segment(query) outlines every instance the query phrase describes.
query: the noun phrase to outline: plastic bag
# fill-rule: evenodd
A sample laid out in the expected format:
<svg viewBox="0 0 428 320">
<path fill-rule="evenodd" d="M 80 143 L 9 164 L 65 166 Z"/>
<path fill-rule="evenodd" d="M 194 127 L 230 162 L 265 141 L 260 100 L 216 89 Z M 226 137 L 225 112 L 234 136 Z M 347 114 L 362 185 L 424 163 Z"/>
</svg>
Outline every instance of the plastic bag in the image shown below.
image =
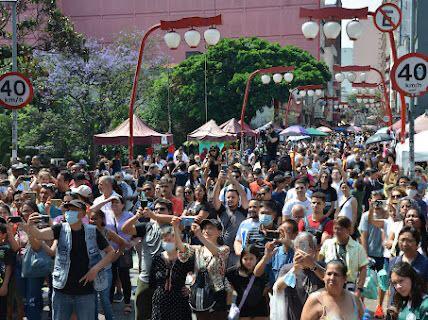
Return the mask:
<svg viewBox="0 0 428 320">
<path fill-rule="evenodd" d="M 389 286 L 389 278 L 388 273 L 384 268 L 377 273 L 377 278 L 379 285 L 380 289 L 385 292 L 388 290 Z"/>
<path fill-rule="evenodd" d="M 378 289 L 377 275 L 375 271 L 369 268 L 367 271 L 367 274 L 364 285 L 364 290 L 362 294 L 365 297 L 372 300 L 377 299 L 378 295 L 378 292 L 377 287 Z"/>
<path fill-rule="evenodd" d="M 270 301 L 270 320 L 282 320 L 284 319 L 286 315 L 285 304 L 285 292 L 284 290 L 278 291 L 276 285 L 274 285 L 273 290 L 273 295 L 269 293 Z"/>
</svg>

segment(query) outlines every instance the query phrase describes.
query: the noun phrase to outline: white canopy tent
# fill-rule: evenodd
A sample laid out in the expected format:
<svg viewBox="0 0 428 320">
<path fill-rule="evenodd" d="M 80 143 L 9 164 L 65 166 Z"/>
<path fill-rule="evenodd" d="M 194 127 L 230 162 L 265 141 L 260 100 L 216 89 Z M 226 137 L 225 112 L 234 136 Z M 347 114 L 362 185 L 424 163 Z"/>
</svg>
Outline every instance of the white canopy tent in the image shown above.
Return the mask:
<svg viewBox="0 0 428 320">
<path fill-rule="evenodd" d="M 414 136 L 415 140 L 415 162 L 421 162 L 428 161 L 428 131 L 422 131 Z M 398 143 L 395 149 L 397 157 L 396 158 L 396 162 L 403 170 L 403 171 L 407 173 L 409 169 L 409 139 L 406 139 L 405 144 Z"/>
</svg>

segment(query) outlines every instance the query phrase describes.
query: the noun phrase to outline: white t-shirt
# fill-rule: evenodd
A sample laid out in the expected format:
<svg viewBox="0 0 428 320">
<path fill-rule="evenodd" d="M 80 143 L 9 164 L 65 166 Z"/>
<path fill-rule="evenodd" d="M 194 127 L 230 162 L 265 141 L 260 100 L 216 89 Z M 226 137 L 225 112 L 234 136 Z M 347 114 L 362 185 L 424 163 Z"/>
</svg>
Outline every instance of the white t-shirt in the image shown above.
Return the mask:
<svg viewBox="0 0 428 320">
<path fill-rule="evenodd" d="M 309 197 L 308 199 L 307 197 L 305 201 L 301 201 L 296 198 L 288 201 L 284 204 L 282 211 L 282 215 L 286 217 L 290 217 L 291 216 L 292 208 L 296 205 L 302 205 L 305 209 L 305 216 L 308 217 L 313 211 Z"/>
<path fill-rule="evenodd" d="M 105 213 L 106 217 L 108 215 L 114 215 L 111 205 L 111 202 L 107 202 L 102 208 L 101 206 L 101 210 Z M 106 200 L 106 197 L 103 195 L 100 196 L 94 199 L 93 206 L 98 204 Z M 118 194 L 114 191 L 112 191 L 112 195 L 108 197 L 114 196 L 118 196 Z"/>
</svg>

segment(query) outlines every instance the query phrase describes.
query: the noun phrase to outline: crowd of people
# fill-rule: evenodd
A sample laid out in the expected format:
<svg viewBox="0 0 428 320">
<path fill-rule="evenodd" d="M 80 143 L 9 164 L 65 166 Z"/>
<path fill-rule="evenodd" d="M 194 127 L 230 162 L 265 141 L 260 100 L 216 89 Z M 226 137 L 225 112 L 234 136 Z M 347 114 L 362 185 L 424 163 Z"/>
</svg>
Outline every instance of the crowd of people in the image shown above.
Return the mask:
<svg viewBox="0 0 428 320">
<path fill-rule="evenodd" d="M 388 144 L 364 145 L 365 136 L 337 133 L 318 140 L 282 143 L 273 128 L 268 128 L 258 147 L 241 158 L 237 150 L 221 149 L 214 145 L 202 153 L 188 153 L 180 146 L 170 159 L 159 155 L 139 156 L 127 166 L 123 166 L 120 152 L 111 160 L 101 156 L 94 169 L 83 161 L 44 166 L 37 156 L 7 167 L 0 166 L 0 319 L 43 319 L 43 307 L 48 307 L 50 319 L 97 319 L 100 312 L 108 320 L 115 319 L 111 303 L 122 302 L 125 316 L 134 311 L 137 320 L 244 319 L 286 319 L 290 320 L 335 319 L 341 320 L 370 319 L 364 300 L 368 298 L 378 301 L 374 316 L 379 319 L 428 320 L 427 198 L 425 194 L 428 181 L 425 171 L 426 163 L 416 166 L 414 179 L 406 176 L 395 162 L 394 149 Z M 132 290 L 130 272 L 135 266 L 139 272 L 136 290 Z M 42 295 L 48 291 L 48 304 Z"/>
</svg>

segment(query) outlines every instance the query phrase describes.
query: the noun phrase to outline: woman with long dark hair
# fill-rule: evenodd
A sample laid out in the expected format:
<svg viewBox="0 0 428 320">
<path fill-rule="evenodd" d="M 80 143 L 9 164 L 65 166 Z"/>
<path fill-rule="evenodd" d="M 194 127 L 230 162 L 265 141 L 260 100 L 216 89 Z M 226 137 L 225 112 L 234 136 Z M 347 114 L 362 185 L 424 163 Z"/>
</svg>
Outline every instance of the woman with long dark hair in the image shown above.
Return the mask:
<svg viewBox="0 0 428 320">
<path fill-rule="evenodd" d="M 410 319 L 427 320 L 428 318 L 428 298 L 425 283 L 410 264 L 406 262 L 399 262 L 392 268 L 391 275 L 391 283 L 396 292 L 393 301 L 393 306 L 387 311 L 391 319 L 406 320 Z"/>
<path fill-rule="evenodd" d="M 321 192 L 325 194 L 326 198 L 325 206 L 324 210 L 324 214 L 329 217 L 334 218 L 334 214 L 336 207 L 337 203 L 336 203 L 338 199 L 336 190 L 331 186 L 332 182 L 332 180 L 331 176 L 329 172 L 323 169 L 320 173 L 320 177 L 319 182 L 316 187 L 314 191 L 315 192 Z"/>
<path fill-rule="evenodd" d="M 267 302 L 265 295 L 264 295 L 268 280 L 265 276 L 257 277 L 253 274 L 254 269 L 260 257 L 259 256 L 260 250 L 253 244 L 248 246 L 242 251 L 238 265 L 227 272 L 226 276 L 233 288 L 237 292 L 236 305 L 238 306 L 242 304 L 240 311 L 240 319 L 246 319 L 263 320 L 267 319 L 269 314 Z M 249 290 L 243 303 L 242 302 L 245 290 Z"/>
<path fill-rule="evenodd" d="M 421 211 L 415 208 L 410 208 L 405 215 L 404 220 L 404 225 L 407 226 L 414 227 L 420 234 L 420 239 L 418 251 L 422 254 L 426 256 L 427 256 L 427 252 L 428 238 L 426 228 L 426 220 L 424 215 L 419 212 Z"/>
</svg>

